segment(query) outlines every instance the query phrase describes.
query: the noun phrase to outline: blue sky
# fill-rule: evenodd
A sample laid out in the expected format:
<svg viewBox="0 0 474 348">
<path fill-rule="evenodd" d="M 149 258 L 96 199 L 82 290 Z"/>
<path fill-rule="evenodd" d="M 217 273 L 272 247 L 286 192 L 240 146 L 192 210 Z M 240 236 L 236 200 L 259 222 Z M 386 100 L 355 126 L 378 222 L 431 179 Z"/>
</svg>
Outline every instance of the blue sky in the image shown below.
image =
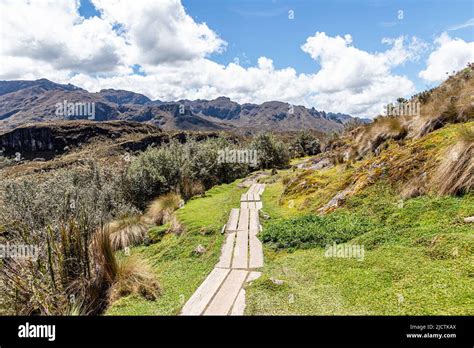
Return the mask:
<svg viewBox="0 0 474 348">
<path fill-rule="evenodd" d="M 168 101 L 183 99 L 212 99 L 223 95 L 241 103 L 259 103 L 276 100 L 333 112 L 342 112 L 365 117 L 373 117 L 383 110 L 385 104 L 439 84 L 447 77 L 446 72 L 463 69 L 468 62 L 474 62 L 474 2 L 470 0 L 408 0 L 404 1 L 344 0 L 75 0 L 40 1 L 17 0 L 0 2 L 0 60 L 0 79 L 29 79 L 46 78 L 61 83 L 71 83 L 94 92 L 106 88 L 124 89 L 144 94 L 153 99 Z"/>
</svg>

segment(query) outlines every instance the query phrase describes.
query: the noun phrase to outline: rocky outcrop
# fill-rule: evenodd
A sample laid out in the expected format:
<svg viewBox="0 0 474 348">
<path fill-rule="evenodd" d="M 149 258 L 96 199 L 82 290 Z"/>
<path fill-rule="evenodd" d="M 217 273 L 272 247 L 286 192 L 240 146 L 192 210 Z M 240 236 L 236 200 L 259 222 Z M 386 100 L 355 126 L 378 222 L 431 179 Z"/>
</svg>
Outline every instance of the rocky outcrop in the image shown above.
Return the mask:
<svg viewBox="0 0 474 348">
<path fill-rule="evenodd" d="M 19 127 L 12 131 L 0 135 L 0 147 L 4 156 L 13 157 L 18 153 L 24 159 L 44 158 L 49 159 L 74 147 L 90 142 L 93 139 L 104 138 L 115 139 L 130 134 L 150 135 L 149 134 L 161 135 L 161 129 L 150 125 L 133 122 L 114 121 L 109 122 L 75 121 L 68 121 L 70 122 L 40 123 Z"/>
</svg>

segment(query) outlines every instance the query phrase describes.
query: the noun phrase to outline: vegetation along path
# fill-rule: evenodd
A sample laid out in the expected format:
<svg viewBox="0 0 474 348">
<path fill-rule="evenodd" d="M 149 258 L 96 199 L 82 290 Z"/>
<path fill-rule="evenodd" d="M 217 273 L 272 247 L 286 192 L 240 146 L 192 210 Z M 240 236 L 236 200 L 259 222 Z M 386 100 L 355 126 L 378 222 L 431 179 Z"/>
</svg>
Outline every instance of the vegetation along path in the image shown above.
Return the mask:
<svg viewBox="0 0 474 348">
<path fill-rule="evenodd" d="M 264 189 L 264 184 L 257 184 L 253 183 L 247 192 L 241 195 L 240 209 L 236 208 L 232 209 L 227 223 L 225 226 L 226 240 L 222 248 L 220 259 L 216 266 L 184 306 L 181 315 L 243 315 L 245 307 L 245 293 L 244 284 L 260 277 L 261 273 L 257 269 L 263 267 L 263 247 L 257 236 L 261 228 L 259 221 L 259 211 L 262 207 L 261 196 Z"/>
</svg>

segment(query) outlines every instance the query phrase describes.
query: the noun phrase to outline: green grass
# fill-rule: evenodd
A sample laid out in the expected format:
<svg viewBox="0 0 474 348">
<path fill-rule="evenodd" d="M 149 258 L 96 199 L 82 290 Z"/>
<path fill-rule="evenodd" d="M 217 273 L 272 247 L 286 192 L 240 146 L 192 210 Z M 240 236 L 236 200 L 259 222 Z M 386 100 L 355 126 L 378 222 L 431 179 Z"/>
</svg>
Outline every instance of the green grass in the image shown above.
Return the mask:
<svg viewBox="0 0 474 348">
<path fill-rule="evenodd" d="M 354 239 L 349 243 L 364 245 L 364 259 L 324 257 L 324 248 L 316 246 L 302 250 L 276 250 L 269 245 L 265 246 L 265 266 L 262 277 L 251 284 L 247 290 L 247 314 L 258 315 L 452 315 L 474 315 L 474 235 L 471 226 L 463 222 L 462 218 L 473 215 L 474 199 L 473 194 L 462 197 L 436 197 L 426 196 L 403 201 L 384 183 L 379 183 L 361 192 L 347 201 L 344 207 L 336 211 L 366 218 L 374 227 Z M 283 280 L 283 285 L 274 285 L 270 277 Z M 264 195 L 264 207 L 274 203 L 265 201 L 270 197 Z M 276 188 L 266 186 L 270 192 Z"/>
<path fill-rule="evenodd" d="M 223 238 L 219 232 L 226 221 L 231 208 L 239 206 L 240 196 L 245 190 L 237 187 L 239 180 L 231 184 L 220 185 L 206 192 L 206 196 L 192 199 L 181 209 L 177 211 L 178 218 L 187 230 L 179 236 L 172 234 L 166 234 L 159 243 L 130 249 L 132 253 L 138 253 L 150 263 L 156 275 L 162 291 L 161 297 L 154 301 L 150 301 L 134 296 L 123 297 L 111 305 L 106 314 L 111 315 L 174 315 L 179 313 L 183 305 L 202 282 L 218 261 Z M 201 243 L 206 249 L 205 253 L 197 256 L 193 251 Z"/>
</svg>

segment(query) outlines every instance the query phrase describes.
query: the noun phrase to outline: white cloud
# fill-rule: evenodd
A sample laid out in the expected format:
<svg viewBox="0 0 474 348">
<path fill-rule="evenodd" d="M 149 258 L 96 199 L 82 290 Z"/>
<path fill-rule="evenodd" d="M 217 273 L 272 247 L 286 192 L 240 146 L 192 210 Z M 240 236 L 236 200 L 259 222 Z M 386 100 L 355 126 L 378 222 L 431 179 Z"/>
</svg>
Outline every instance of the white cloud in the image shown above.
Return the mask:
<svg viewBox="0 0 474 348">
<path fill-rule="evenodd" d="M 129 44 L 131 50 L 130 54 L 135 63 L 143 65 L 155 65 L 165 62 L 184 61 L 203 57 L 211 53 L 222 51 L 227 44 L 204 23 L 196 23 L 185 11 L 180 0 L 168 0 L 164 1 L 148 0 L 135 0 L 132 6 L 129 1 L 119 0 L 92 0 L 95 6 L 103 14 L 102 19 L 112 24 L 120 24 L 124 30 L 122 34 Z"/>
<path fill-rule="evenodd" d="M 465 67 L 468 62 L 474 62 L 474 42 L 466 42 L 459 38 L 452 38 L 446 33 L 442 33 L 439 37 L 434 40 L 437 47 L 430 55 L 427 62 L 427 67 L 419 73 L 419 76 L 424 79 L 431 82 L 436 82 L 443 81 L 448 76 L 446 73 L 459 70 Z"/>
<path fill-rule="evenodd" d="M 0 3 L 1 24 L 0 29 L 1 44 L 0 53 L 2 60 L 9 57 L 30 59 L 36 63 L 40 71 L 53 69 L 58 72 L 62 70 L 94 74 L 101 73 L 119 73 L 127 69 L 122 59 L 126 46 L 124 41 L 114 33 L 110 24 L 98 18 L 84 19 L 78 13 L 78 2 L 71 0 L 66 1 L 36 0 L 27 1 L 5 0 Z M 14 61 L 10 60 L 10 69 L 14 68 L 20 71 L 31 68 L 23 66 L 24 60 L 18 59 L 18 63 L 15 67 Z"/>
</svg>

